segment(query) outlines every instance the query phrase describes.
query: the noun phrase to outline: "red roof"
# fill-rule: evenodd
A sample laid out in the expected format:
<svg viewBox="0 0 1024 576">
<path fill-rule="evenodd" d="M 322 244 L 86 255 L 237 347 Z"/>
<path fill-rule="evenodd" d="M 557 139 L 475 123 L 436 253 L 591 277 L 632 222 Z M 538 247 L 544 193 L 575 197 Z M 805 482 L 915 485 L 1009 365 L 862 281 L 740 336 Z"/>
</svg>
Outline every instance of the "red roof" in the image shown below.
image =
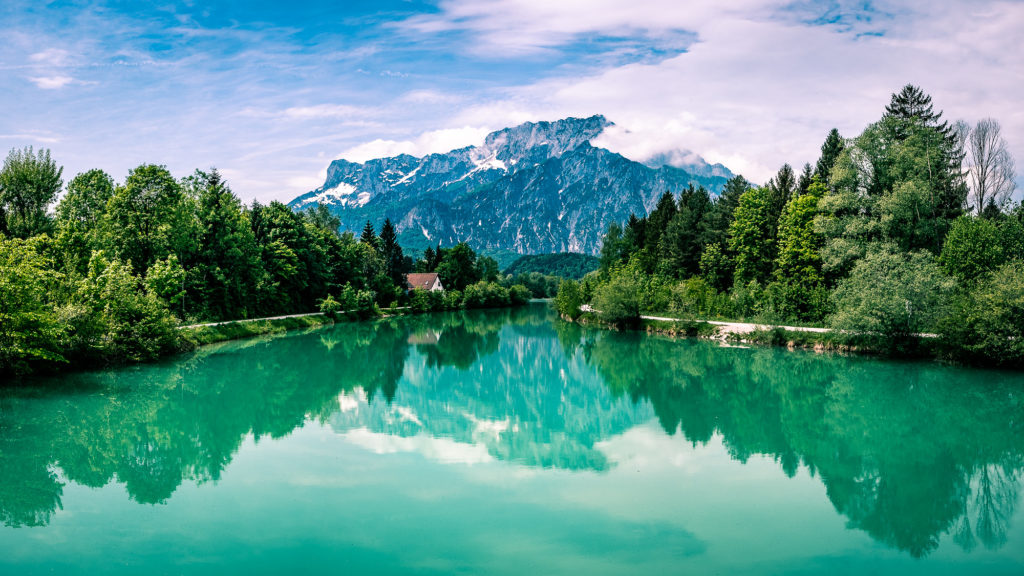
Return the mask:
<svg viewBox="0 0 1024 576">
<path fill-rule="evenodd" d="M 437 280 L 438 275 L 435 273 L 415 273 L 407 275 L 407 281 L 408 289 L 411 290 L 418 288 L 426 290 L 430 290 Z"/>
</svg>

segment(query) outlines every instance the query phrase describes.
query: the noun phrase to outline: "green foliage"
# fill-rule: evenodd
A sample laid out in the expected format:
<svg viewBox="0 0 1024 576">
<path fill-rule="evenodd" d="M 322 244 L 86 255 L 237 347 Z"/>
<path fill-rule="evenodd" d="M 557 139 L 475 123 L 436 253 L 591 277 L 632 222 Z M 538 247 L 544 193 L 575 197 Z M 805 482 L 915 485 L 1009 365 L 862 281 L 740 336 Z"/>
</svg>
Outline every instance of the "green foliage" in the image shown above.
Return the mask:
<svg viewBox="0 0 1024 576">
<path fill-rule="evenodd" d="M 5 240 L 0 236 L 0 373 L 26 374 L 39 365 L 64 361 L 60 345 L 63 332 L 49 299 L 62 279 L 52 270 L 52 263 L 38 250 L 35 241 Z"/>
<path fill-rule="evenodd" d="M 548 276 L 535 272 L 529 273 L 522 273 L 515 276 L 507 276 L 501 283 L 506 286 L 510 287 L 517 284 L 522 285 L 528 289 L 534 297 L 543 298 L 553 298 L 557 293 L 561 278 L 554 276 Z"/>
<path fill-rule="evenodd" d="M 822 183 L 827 184 L 830 180 L 832 169 L 845 146 L 845 144 L 837 129 L 833 128 L 829 133 L 821 147 L 821 154 L 815 168 L 815 175 L 818 176 Z"/>
<path fill-rule="evenodd" d="M 446 250 L 436 270 L 442 283 L 446 290 L 453 290 L 464 291 L 470 285 L 480 281 L 480 273 L 476 265 L 476 253 L 465 243 L 460 243 L 455 246 Z"/>
<path fill-rule="evenodd" d="M 411 291 L 410 296 L 409 307 L 416 312 L 429 312 L 445 309 L 444 293 L 440 291 L 429 291 L 418 288 Z"/>
<path fill-rule="evenodd" d="M 990 273 L 1005 261 L 999 228 L 991 220 L 965 215 L 955 221 L 945 240 L 939 261 L 947 272 L 962 282 L 969 283 Z"/>
<path fill-rule="evenodd" d="M 699 264 L 700 275 L 713 287 L 717 290 L 726 290 L 731 283 L 733 273 L 732 268 L 732 262 L 724 252 L 719 244 L 709 244 L 704 247 Z"/>
<path fill-rule="evenodd" d="M 192 208 L 179 185 L 164 166 L 144 165 L 130 171 L 124 185 L 116 189 L 108 204 L 103 225 L 104 244 L 110 247 L 113 256 L 123 261 L 130 262 L 135 273 L 142 274 L 157 260 L 165 258 L 173 253 L 183 258 L 192 253 L 198 236 L 191 213 Z"/>
<path fill-rule="evenodd" d="M 320 303 L 319 307 L 319 311 L 324 314 L 331 316 L 333 316 L 343 311 L 342 304 L 336 300 L 331 295 L 327 295 Z"/>
<path fill-rule="evenodd" d="M 513 284 L 509 289 L 509 294 L 510 304 L 514 306 L 523 305 L 529 302 L 533 295 L 529 288 L 521 284 Z"/>
<path fill-rule="evenodd" d="M 677 211 L 666 226 L 657 249 L 659 255 L 658 272 L 666 276 L 687 277 L 698 273 L 702 249 L 708 240 L 706 222 L 714 207 L 709 194 L 704 188 L 695 189 L 692 185 L 680 194 Z"/>
<path fill-rule="evenodd" d="M 940 330 L 944 352 L 950 358 L 969 363 L 1019 368 L 1024 367 L 1024 263 L 1017 261 L 1005 264 L 967 293 L 958 299 L 951 314 L 941 325 Z"/>
<path fill-rule="evenodd" d="M 69 359 L 73 358 L 80 362 L 92 364 L 118 364 L 151 360 L 177 349 L 179 345 L 177 323 L 162 300 L 154 294 L 144 290 L 142 281 L 135 275 L 127 264 L 117 260 L 108 259 L 103 252 L 95 252 L 90 260 L 88 275 L 75 283 L 75 291 L 69 302 L 58 310 L 59 316 L 68 331 L 65 346 Z"/>
<path fill-rule="evenodd" d="M 584 303 L 580 289 L 579 283 L 571 279 L 567 279 L 560 282 L 554 303 L 556 309 L 559 314 L 574 320 L 580 316 L 581 312 L 580 307 Z"/>
<path fill-rule="evenodd" d="M 63 183 L 61 179 L 63 168 L 59 168 L 51 158 L 49 150 L 41 150 L 34 152 L 32 146 L 21 149 L 12 149 L 6 158 L 0 173 L 0 214 L 3 214 L 5 222 L 0 226 L 11 236 L 23 239 L 50 231 L 50 220 L 45 209 L 56 197 Z"/>
<path fill-rule="evenodd" d="M 145 281 L 145 285 L 148 291 L 162 300 L 171 310 L 183 303 L 185 296 L 185 272 L 180 264 L 176 255 L 172 254 L 165 259 L 156 261 L 149 269 Z"/>
<path fill-rule="evenodd" d="M 774 277 L 781 296 L 775 309 L 781 318 L 805 321 L 818 321 L 824 316 L 827 298 L 821 266 L 820 250 L 823 244 L 823 237 L 815 230 L 814 221 L 820 199 L 827 193 L 822 183 L 815 176 L 805 194 L 793 198 L 787 205 L 779 224 L 779 251 L 775 266 Z"/>
<path fill-rule="evenodd" d="M 593 306 L 603 321 L 617 327 L 635 327 L 639 321 L 641 306 L 641 282 L 635 269 L 627 267 L 618 267 L 611 271 L 610 279 L 596 288 L 593 298 Z"/>
<path fill-rule="evenodd" d="M 732 316 L 733 310 L 728 294 L 720 293 L 702 277 L 693 277 L 675 285 L 672 290 L 671 299 L 668 310 L 673 313 L 685 318 L 703 318 L 726 317 Z"/>
<path fill-rule="evenodd" d="M 198 251 L 186 264 L 190 270 L 187 292 L 192 314 L 205 319 L 220 320 L 246 318 L 257 312 L 256 305 L 258 290 L 264 271 L 251 223 L 239 199 L 235 196 L 216 170 L 208 172 L 197 171 L 184 181 L 187 193 L 195 199 L 196 219 L 200 241 Z"/>
<path fill-rule="evenodd" d="M 745 284 L 751 281 L 763 282 L 770 278 L 775 257 L 775 232 L 778 221 L 773 219 L 772 194 L 768 187 L 753 188 L 743 194 L 734 213 L 734 219 L 730 228 L 729 241 L 729 249 L 734 255 L 735 271 L 734 278 L 736 283 Z"/>
<path fill-rule="evenodd" d="M 508 306 L 511 302 L 509 290 L 496 283 L 483 281 L 482 280 L 466 287 L 463 293 L 463 305 L 466 309 L 500 307 Z"/>
<path fill-rule="evenodd" d="M 478 274 L 482 281 L 490 282 L 494 282 L 498 280 L 499 271 L 498 262 L 493 258 L 486 256 L 480 256 L 477 261 Z"/>
<path fill-rule="evenodd" d="M 514 261 L 503 273 L 507 275 L 515 276 L 532 272 L 544 275 L 579 280 L 587 273 L 600 268 L 600 259 L 591 255 L 571 253 L 525 255 Z"/>
<path fill-rule="evenodd" d="M 835 311 L 829 320 L 831 328 L 881 337 L 880 347 L 888 351 L 902 351 L 915 340 L 912 336 L 933 331 L 946 313 L 954 282 L 943 273 L 930 254 L 923 252 L 904 254 L 890 248 L 873 251 L 855 265 L 850 277 L 842 281 L 832 296 Z"/>
</svg>

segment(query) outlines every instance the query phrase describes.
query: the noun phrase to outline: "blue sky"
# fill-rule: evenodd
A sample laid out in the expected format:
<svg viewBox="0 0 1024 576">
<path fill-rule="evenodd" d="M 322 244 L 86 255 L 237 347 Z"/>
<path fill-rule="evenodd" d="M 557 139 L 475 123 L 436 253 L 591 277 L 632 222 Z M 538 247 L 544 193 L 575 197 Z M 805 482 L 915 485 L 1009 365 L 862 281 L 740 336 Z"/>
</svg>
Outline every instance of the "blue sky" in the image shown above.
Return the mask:
<svg viewBox="0 0 1024 576">
<path fill-rule="evenodd" d="M 0 63 L 5 87 L 0 93 L 0 146 L 6 149 L 28 145 L 50 148 L 69 177 L 98 166 L 122 181 L 130 168 L 148 162 L 165 164 L 178 176 L 216 165 L 243 199 L 286 200 L 319 185 L 330 159 L 441 151 L 481 141 L 485 132 L 524 121 L 603 113 L 618 125 L 600 143 L 637 160 L 673 149 L 688 149 L 762 182 L 783 163 L 813 162 L 826 132 L 834 126 L 849 137 L 880 116 L 890 94 L 909 81 L 924 87 L 950 119 L 995 117 L 1024 168 L 1024 114 L 1019 103 L 1024 83 L 1024 50 L 1018 38 L 1024 19 L 1022 2 L 933 2 L 922 8 L 899 2 L 789 2 L 758 0 L 681 2 L 677 0 L 487 0 L 296 2 L 28 2 L 5 0 L 0 7 Z"/>
</svg>

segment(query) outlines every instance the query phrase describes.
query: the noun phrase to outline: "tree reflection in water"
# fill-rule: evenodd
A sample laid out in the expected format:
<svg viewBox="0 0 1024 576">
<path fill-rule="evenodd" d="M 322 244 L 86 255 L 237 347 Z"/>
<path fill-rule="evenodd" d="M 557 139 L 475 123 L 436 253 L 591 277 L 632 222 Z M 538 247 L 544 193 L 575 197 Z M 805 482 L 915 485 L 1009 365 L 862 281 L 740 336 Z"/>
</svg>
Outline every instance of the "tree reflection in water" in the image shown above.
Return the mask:
<svg viewBox="0 0 1024 576">
<path fill-rule="evenodd" d="M 920 558 L 936 549 L 944 533 L 965 550 L 1003 547 L 1019 496 L 1024 458 L 1024 384 L 1017 374 L 952 369 L 934 364 L 883 362 L 762 349 L 722 349 L 703 342 L 679 341 L 633 333 L 598 332 L 552 321 L 549 312 L 533 307 L 521 310 L 462 312 L 349 324 L 305 334 L 232 343 L 163 364 L 66 377 L 0 393 L 0 521 L 9 526 L 45 526 L 61 506 L 66 481 L 96 488 L 119 481 L 133 500 L 149 504 L 166 502 L 183 482 L 217 482 L 246 438 L 281 438 L 312 419 L 342 432 L 359 428 L 391 436 L 425 435 L 483 446 L 491 457 L 523 465 L 603 472 L 612 465 L 597 445 L 655 416 L 666 433 L 698 446 L 719 437 L 732 458 L 743 463 L 756 454 L 771 457 L 790 478 L 802 467 L 820 479 L 833 506 L 854 527 L 878 541 Z M 361 397 L 366 410 L 346 413 L 338 402 Z M 398 410 L 416 418 L 397 418 Z"/>
</svg>

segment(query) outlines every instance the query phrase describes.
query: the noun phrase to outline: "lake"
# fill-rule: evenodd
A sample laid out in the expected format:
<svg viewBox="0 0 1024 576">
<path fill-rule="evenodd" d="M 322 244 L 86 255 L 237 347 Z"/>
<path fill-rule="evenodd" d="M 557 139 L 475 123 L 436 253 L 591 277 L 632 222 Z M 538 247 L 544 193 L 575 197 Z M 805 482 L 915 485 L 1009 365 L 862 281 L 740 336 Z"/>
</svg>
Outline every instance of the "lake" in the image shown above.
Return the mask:
<svg viewBox="0 0 1024 576">
<path fill-rule="evenodd" d="M 559 322 L 543 304 L 514 310 L 464 312 L 387 319 L 217 345 L 158 364 L 68 376 L 0 390 L 0 574 L 670 574 L 1024 574 L 1024 376 L 1018 373 L 959 369 L 932 363 L 882 361 L 762 348 L 724 348 L 708 342 L 592 330 Z"/>
</svg>

